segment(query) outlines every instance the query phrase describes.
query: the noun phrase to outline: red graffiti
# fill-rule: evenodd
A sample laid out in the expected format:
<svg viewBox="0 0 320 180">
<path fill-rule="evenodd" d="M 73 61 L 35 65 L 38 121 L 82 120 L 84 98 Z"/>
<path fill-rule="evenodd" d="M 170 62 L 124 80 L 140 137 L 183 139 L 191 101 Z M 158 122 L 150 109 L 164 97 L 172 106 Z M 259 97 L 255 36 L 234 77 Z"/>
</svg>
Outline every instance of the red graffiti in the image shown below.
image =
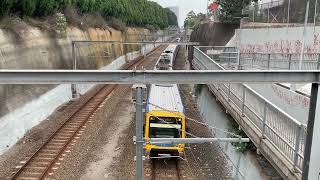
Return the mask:
<svg viewBox="0 0 320 180">
<path fill-rule="evenodd" d="M 255 53 L 281 53 L 285 55 L 287 55 L 291 53 L 297 53 L 297 54 L 301 53 L 302 48 L 302 44 L 303 44 L 301 40 L 286 40 L 280 39 L 280 40 L 265 42 L 261 44 L 241 44 L 241 49 L 240 49 L 242 53 L 250 53 L 248 54 Z M 305 43 L 304 48 L 304 52 L 308 54 L 317 53 L 319 53 L 318 52 L 320 48 L 320 37 L 319 33 L 315 33 L 314 32 L 313 37 L 311 44 L 309 43 Z"/>
<path fill-rule="evenodd" d="M 277 86 L 279 85 L 273 84 L 272 87 L 273 90 L 277 96 L 287 104 L 291 106 L 302 106 L 304 108 L 309 108 L 309 105 L 310 101 L 308 97 L 299 94 L 295 94 L 292 96 L 290 96 L 286 93 L 285 92 L 282 87 Z"/>
</svg>

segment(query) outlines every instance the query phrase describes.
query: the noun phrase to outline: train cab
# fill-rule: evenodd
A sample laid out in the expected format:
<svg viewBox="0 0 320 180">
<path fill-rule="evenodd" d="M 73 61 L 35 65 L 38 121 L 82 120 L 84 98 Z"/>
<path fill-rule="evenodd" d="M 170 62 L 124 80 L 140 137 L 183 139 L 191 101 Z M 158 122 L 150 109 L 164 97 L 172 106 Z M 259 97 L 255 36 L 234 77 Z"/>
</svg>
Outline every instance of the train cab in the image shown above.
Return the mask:
<svg viewBox="0 0 320 180">
<path fill-rule="evenodd" d="M 149 138 L 186 138 L 185 130 L 186 128 L 184 108 L 182 102 L 178 88 L 178 86 L 174 84 L 172 85 L 161 85 L 153 84 L 150 88 L 149 96 L 147 101 L 146 112 L 145 131 L 144 135 L 146 140 Z M 145 151 L 147 156 L 151 155 L 151 157 L 156 156 L 161 156 L 172 157 L 181 156 L 184 150 L 185 144 L 153 144 L 147 143 L 145 146 Z"/>
</svg>

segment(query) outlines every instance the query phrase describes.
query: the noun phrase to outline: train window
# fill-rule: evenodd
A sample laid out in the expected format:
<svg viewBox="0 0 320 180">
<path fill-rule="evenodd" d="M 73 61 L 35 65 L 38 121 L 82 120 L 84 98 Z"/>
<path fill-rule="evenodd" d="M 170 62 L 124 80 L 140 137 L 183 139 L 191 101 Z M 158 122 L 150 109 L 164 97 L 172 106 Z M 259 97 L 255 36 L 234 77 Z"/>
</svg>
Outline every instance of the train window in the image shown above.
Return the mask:
<svg viewBox="0 0 320 180">
<path fill-rule="evenodd" d="M 172 128 L 150 128 L 150 132 L 149 134 L 150 138 L 180 138 L 181 136 L 180 131 L 178 129 Z"/>
<path fill-rule="evenodd" d="M 151 123 L 155 123 L 170 124 L 181 124 L 181 118 L 169 117 L 157 117 L 151 116 L 150 119 L 150 123 L 153 122 Z"/>
</svg>

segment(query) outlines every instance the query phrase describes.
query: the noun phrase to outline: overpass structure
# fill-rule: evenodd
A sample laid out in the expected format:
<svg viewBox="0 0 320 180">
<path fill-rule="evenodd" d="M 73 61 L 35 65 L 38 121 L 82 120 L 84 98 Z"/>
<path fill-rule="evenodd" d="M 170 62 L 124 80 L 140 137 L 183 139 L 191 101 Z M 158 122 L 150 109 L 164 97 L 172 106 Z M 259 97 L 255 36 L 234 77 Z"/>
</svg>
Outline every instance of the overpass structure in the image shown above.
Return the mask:
<svg viewBox="0 0 320 180">
<path fill-rule="evenodd" d="M 261 152 L 286 179 L 301 179 L 303 170 L 304 152 L 307 136 L 306 126 L 300 123 L 292 117 L 281 110 L 246 85 L 240 83 L 261 82 L 299 82 L 320 83 L 320 71 L 239 71 L 227 70 L 216 62 L 213 57 L 209 57 L 199 46 L 194 49 L 194 56 L 193 67 L 199 70 L 191 71 L 164 71 L 142 70 L 117 70 L 113 71 L 89 70 L 16 70 L 0 70 L 0 84 L 59 84 L 82 83 L 109 84 L 139 84 L 160 83 L 169 84 L 174 83 L 183 84 L 207 84 L 210 89 L 238 123 Z M 230 61 L 229 65 L 231 65 L 231 59 L 235 59 L 236 53 L 227 50 L 227 53 L 222 53 L 223 58 L 227 55 Z M 137 117 L 137 121 L 142 122 L 141 117 Z M 143 143 L 141 138 L 137 144 Z M 210 139 L 211 142 L 217 139 Z"/>
<path fill-rule="evenodd" d="M 258 149 L 285 179 L 301 179 L 302 175 L 305 144 L 307 133 L 307 126 L 285 112 L 270 101 L 262 96 L 248 85 L 244 84 L 217 83 L 207 85 L 210 90 L 225 108 L 228 113 L 232 116 L 249 137 Z M 193 68 L 199 70 L 217 70 L 228 71 L 228 69 L 268 69 L 287 70 L 298 69 L 300 63 L 299 56 L 290 54 L 286 55 L 278 54 L 238 54 L 235 47 L 214 47 L 202 46 L 194 48 L 194 56 L 192 64 Z M 315 70 L 319 69 L 319 63 L 320 59 L 318 54 L 307 54 L 308 59 L 303 61 L 302 66 L 304 70 Z"/>
</svg>

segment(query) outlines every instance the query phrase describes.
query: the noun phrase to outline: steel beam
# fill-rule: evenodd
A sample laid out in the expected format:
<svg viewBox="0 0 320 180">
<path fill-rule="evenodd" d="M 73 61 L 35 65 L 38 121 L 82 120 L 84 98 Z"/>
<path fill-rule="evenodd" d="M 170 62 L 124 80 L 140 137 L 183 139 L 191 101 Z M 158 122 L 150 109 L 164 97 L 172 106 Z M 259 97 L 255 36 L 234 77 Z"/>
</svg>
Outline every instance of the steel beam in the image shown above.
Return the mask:
<svg viewBox="0 0 320 180">
<path fill-rule="evenodd" d="M 168 45 L 172 44 L 181 45 L 196 45 L 194 46 L 201 44 L 198 42 L 165 42 L 149 41 L 139 41 L 135 42 L 121 41 L 98 41 L 100 40 L 94 41 L 87 41 L 83 40 L 85 41 L 72 41 L 72 43 L 84 43 L 88 44 L 93 43 L 101 43 L 118 44 L 124 44 L 128 45 L 141 44 L 153 44 Z"/>
<path fill-rule="evenodd" d="M 228 143 L 235 142 L 248 142 L 251 140 L 248 138 L 151 138 L 146 140 L 147 143 L 156 144 L 161 144 L 165 143 L 172 144 L 186 143 L 191 144 L 202 143 L 215 142 L 219 141 L 220 142 L 230 142 Z"/>
<path fill-rule="evenodd" d="M 101 70 L 24 70 L 0 70 L 0 84 L 70 84 L 74 83 L 83 84 L 89 83 L 100 84 L 150 84 L 154 83 L 173 84 L 207 84 L 220 82 L 221 83 L 232 83 L 283 82 L 308 83 L 320 83 L 320 71 L 288 71 L 290 70 L 282 71 L 242 71 L 226 70 L 222 71 L 212 70 L 187 70 L 171 71 L 149 70 L 109 70 L 107 71 Z"/>
</svg>

